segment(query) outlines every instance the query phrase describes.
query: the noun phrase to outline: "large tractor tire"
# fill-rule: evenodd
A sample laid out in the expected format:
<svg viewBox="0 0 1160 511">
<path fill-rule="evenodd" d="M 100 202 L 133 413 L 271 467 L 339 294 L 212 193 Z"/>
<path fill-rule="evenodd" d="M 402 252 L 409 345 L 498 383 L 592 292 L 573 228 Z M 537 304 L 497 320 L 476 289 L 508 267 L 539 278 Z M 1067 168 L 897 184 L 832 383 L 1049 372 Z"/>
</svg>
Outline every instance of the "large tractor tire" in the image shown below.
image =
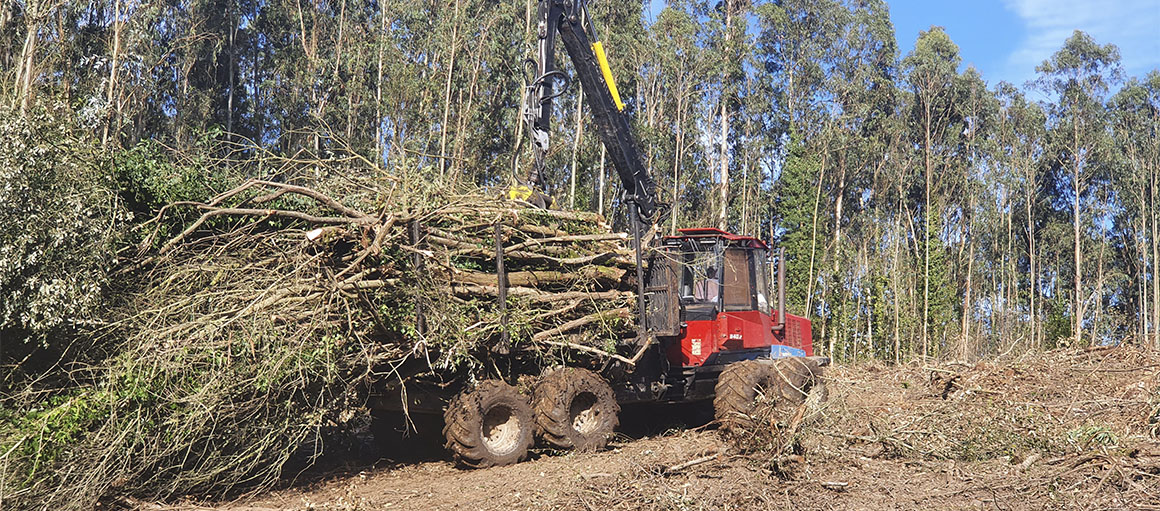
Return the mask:
<svg viewBox="0 0 1160 511">
<path fill-rule="evenodd" d="M 591 371 L 578 368 L 563 368 L 552 372 L 543 377 L 535 387 L 533 405 L 538 434 L 546 442 L 557 448 L 581 450 L 598 450 L 604 448 L 613 432 L 619 424 L 620 407 L 615 398 L 613 391 L 606 381 Z"/>
<path fill-rule="evenodd" d="M 828 392 L 821 376 L 822 370 L 816 359 L 805 357 L 789 357 L 772 361 L 771 365 L 774 374 L 780 383 L 780 397 L 789 402 L 796 405 L 809 401 L 813 404 L 819 404 L 828 398 Z"/>
<path fill-rule="evenodd" d="M 715 389 L 714 405 L 715 419 L 724 431 L 751 427 L 753 423 L 752 415 L 760 399 L 765 400 L 777 399 L 781 391 L 778 380 L 768 360 L 750 360 L 732 363 L 720 374 Z"/>
<path fill-rule="evenodd" d="M 815 358 L 791 357 L 775 360 L 752 360 L 731 364 L 721 374 L 715 389 L 714 409 L 716 419 L 724 430 L 753 427 L 753 414 L 760 399 L 778 408 L 786 404 L 795 406 L 808 402 L 808 411 L 812 416 L 829 396 L 821 374 L 821 366 Z"/>
<path fill-rule="evenodd" d="M 460 465 L 471 468 L 480 468 L 517 463 L 525 458 L 534 440 L 534 419 L 529 401 L 513 387 L 501 381 L 488 380 L 482 382 L 474 389 L 464 391 L 453 398 L 444 415 L 445 423 L 443 431 L 446 441 L 446 446 Z"/>
</svg>

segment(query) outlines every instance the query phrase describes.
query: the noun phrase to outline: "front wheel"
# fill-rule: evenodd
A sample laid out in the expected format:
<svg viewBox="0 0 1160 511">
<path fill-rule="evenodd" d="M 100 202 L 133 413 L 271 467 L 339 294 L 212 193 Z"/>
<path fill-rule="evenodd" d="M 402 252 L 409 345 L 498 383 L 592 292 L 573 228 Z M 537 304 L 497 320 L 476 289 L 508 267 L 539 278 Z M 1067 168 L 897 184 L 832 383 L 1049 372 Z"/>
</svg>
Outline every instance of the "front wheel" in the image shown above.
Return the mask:
<svg viewBox="0 0 1160 511">
<path fill-rule="evenodd" d="M 471 468 L 480 468 L 517 463 L 525 458 L 533 442 L 534 420 L 529 400 L 511 386 L 499 380 L 485 380 L 474 389 L 462 392 L 453 398 L 444 415 L 445 423 L 443 432 L 446 439 L 446 447 L 451 451 L 458 464 Z"/>
<path fill-rule="evenodd" d="M 722 429 L 726 431 L 751 427 L 753 423 L 752 416 L 759 401 L 775 400 L 780 392 L 779 383 L 769 362 L 757 359 L 732 363 L 722 371 L 715 387 L 714 408 L 716 420 Z"/>
<path fill-rule="evenodd" d="M 822 372 L 819 360 L 803 357 L 789 357 L 775 360 L 750 360 L 731 364 L 720 374 L 715 390 L 714 406 L 716 419 L 723 430 L 743 429 L 753 427 L 753 415 L 760 401 L 774 407 L 784 404 L 797 405 L 808 401 L 810 411 L 817 410 L 829 395 L 821 376 Z"/>
</svg>

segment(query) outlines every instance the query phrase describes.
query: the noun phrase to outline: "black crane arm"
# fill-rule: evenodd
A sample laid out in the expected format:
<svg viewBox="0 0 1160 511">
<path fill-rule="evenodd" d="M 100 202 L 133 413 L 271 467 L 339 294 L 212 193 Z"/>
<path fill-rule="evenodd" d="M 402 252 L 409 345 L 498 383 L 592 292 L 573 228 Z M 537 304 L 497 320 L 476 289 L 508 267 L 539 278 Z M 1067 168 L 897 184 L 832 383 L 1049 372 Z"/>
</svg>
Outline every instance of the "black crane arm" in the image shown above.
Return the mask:
<svg viewBox="0 0 1160 511">
<path fill-rule="evenodd" d="M 558 34 L 573 64 L 575 72 L 596 122 L 597 130 L 622 181 L 634 228 L 652 220 L 657 209 L 656 186 L 641 160 L 627 115 L 615 94 L 615 83 L 603 57 L 603 50 L 595 35 L 594 25 L 587 11 L 587 0 L 538 0 L 538 61 L 536 65 L 536 77 L 528 84 L 525 117 L 532 134 L 535 158 L 531 181 L 533 186 L 538 184 L 544 164 L 544 156 L 548 150 L 552 101 L 558 94 L 553 94 L 553 80 L 563 74 L 555 68 L 554 57 L 555 39 Z"/>
<path fill-rule="evenodd" d="M 641 160 L 628 118 L 624 113 L 602 46 L 595 34 L 595 28 L 586 8 L 587 0 L 538 0 L 538 60 L 535 64 L 536 75 L 527 86 L 525 120 L 529 126 L 533 140 L 535 160 L 530 185 L 539 185 L 549 141 L 552 100 L 557 94 L 553 94 L 553 80 L 564 75 L 554 67 L 555 38 L 558 34 L 571 61 L 596 122 L 597 130 L 623 183 L 625 203 L 629 206 L 628 210 L 635 258 L 638 310 L 638 324 L 641 339 L 647 339 L 648 325 L 641 249 L 643 232 L 654 222 L 657 209 L 656 186 Z"/>
</svg>

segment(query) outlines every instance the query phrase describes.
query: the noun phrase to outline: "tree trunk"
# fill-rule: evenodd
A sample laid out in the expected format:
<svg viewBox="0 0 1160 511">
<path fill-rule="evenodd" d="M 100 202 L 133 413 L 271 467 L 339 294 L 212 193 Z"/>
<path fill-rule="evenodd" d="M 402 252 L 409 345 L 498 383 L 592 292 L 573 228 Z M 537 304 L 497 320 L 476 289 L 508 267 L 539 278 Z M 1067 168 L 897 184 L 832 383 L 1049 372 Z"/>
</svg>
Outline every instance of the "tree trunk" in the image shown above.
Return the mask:
<svg viewBox="0 0 1160 511">
<path fill-rule="evenodd" d="M 894 330 L 893 334 L 894 356 L 894 363 L 898 365 L 901 361 L 900 330 L 900 320 L 901 298 L 899 280 L 902 274 L 902 268 L 900 262 L 900 246 L 905 238 L 905 234 L 902 232 L 901 219 L 903 212 L 902 203 L 900 198 L 898 205 L 898 212 L 895 218 L 895 224 L 894 233 L 896 237 L 894 241 L 894 250 L 893 269 L 891 277 L 894 307 Z M 901 180 L 898 184 L 899 194 L 899 198 L 903 197 L 902 192 Z"/>
<path fill-rule="evenodd" d="M 599 171 L 598 200 L 598 206 L 597 210 L 598 214 L 602 215 L 604 214 L 605 180 L 606 171 L 605 167 L 606 157 L 606 148 L 602 142 L 601 145 L 601 153 Z"/>
<path fill-rule="evenodd" d="M 583 104 L 583 93 L 577 96 L 577 106 L 575 119 L 576 121 L 576 129 L 572 154 L 570 181 L 570 186 L 569 209 L 575 209 L 576 182 L 578 155 L 583 132 L 583 120 L 582 116 Z"/>
<path fill-rule="evenodd" d="M 723 72 L 721 79 L 720 112 L 721 121 L 720 126 L 720 190 L 719 194 L 720 210 L 718 225 L 721 230 L 728 230 L 728 224 L 729 165 L 728 143 L 729 121 L 727 82 L 727 78 Z M 725 0 L 725 19 L 724 52 L 729 50 L 731 38 L 732 10 L 731 0 Z"/>
<path fill-rule="evenodd" d="M 972 281 L 974 256 L 974 236 L 969 234 L 968 251 L 966 256 L 968 264 L 967 269 L 966 282 L 961 321 L 960 344 L 961 351 L 960 356 L 963 361 L 969 360 L 970 350 L 969 319 L 972 306 L 971 298 L 972 292 Z M 968 210 L 972 210 L 974 206 L 973 200 L 969 202 Z"/>
<path fill-rule="evenodd" d="M 1082 263 L 1080 229 L 1080 221 L 1081 165 L 1079 152 L 1078 131 L 1078 121 L 1073 118 L 1073 159 L 1074 163 L 1073 186 L 1073 210 L 1074 288 L 1073 292 L 1074 300 L 1073 318 L 1074 346 L 1079 347 L 1082 342 L 1082 336 L 1084 309 L 1084 299 L 1082 295 Z"/>
<path fill-rule="evenodd" d="M 38 40 L 37 35 L 38 30 L 37 21 L 40 15 L 38 11 L 39 5 L 34 1 L 29 0 L 25 14 L 26 24 L 26 33 L 21 55 L 21 63 L 17 78 L 19 85 L 19 91 L 18 96 L 20 104 L 19 112 L 22 117 L 30 105 L 32 93 L 32 79 L 34 72 L 34 57 Z"/>
<path fill-rule="evenodd" d="M 844 151 L 839 154 L 839 166 L 838 183 L 834 193 L 835 197 L 833 246 L 834 254 L 833 269 L 836 276 L 840 269 L 841 240 L 842 226 L 841 227 L 844 201 L 844 189 L 846 185 L 846 159 Z"/>
<path fill-rule="evenodd" d="M 823 145 L 821 164 L 819 169 L 812 221 L 811 248 L 810 255 L 810 263 L 807 284 L 806 307 L 805 314 L 809 315 L 812 310 L 813 285 L 815 280 L 814 275 L 816 249 L 817 233 L 817 221 L 820 205 L 820 198 L 823 184 L 824 172 L 828 153 Z"/>
<path fill-rule="evenodd" d="M 1039 330 L 1038 325 L 1039 318 L 1036 309 L 1036 299 L 1039 289 L 1036 270 L 1036 256 L 1033 208 L 1035 189 L 1034 165 L 1030 164 L 1025 167 L 1026 184 L 1025 201 L 1026 229 L 1028 249 L 1029 273 L 1028 277 L 1029 289 L 1029 319 L 1031 343 L 1041 349 L 1044 347 L 1039 343 L 1038 334 Z"/>
<path fill-rule="evenodd" d="M 924 199 L 924 253 L 922 329 L 921 341 L 922 345 L 922 357 L 925 358 L 929 352 L 929 293 L 931 225 L 930 226 L 931 212 L 930 194 L 932 182 L 931 142 L 931 111 L 928 99 L 924 99 L 924 172 L 925 176 Z"/>
<path fill-rule="evenodd" d="M 743 146 L 744 150 L 742 170 L 743 174 L 742 179 L 743 194 L 740 230 L 741 233 L 748 234 L 752 232 L 749 226 L 750 180 L 749 176 L 751 161 L 751 154 L 750 143 L 752 135 L 752 118 L 747 116 L 745 123 L 745 137 L 743 141 Z"/>
<path fill-rule="evenodd" d="M 451 42 L 447 68 L 444 92 L 444 105 L 442 117 L 440 140 L 440 154 L 439 173 L 441 180 L 444 176 L 446 171 L 446 142 L 448 131 L 448 122 L 451 104 L 451 87 L 455 62 L 458 30 L 460 1 L 456 0 L 453 13 Z"/>
<path fill-rule="evenodd" d="M 670 235 L 675 235 L 678 223 L 678 217 L 680 210 L 680 171 L 683 154 L 683 137 L 684 133 L 683 128 L 683 123 L 684 95 L 679 87 L 676 96 L 676 110 L 675 114 L 676 118 L 676 144 L 674 154 L 672 194 L 672 198 L 673 204 L 670 216 L 671 224 L 670 231 Z M 678 83 L 681 83 L 681 76 L 678 72 Z"/>
<path fill-rule="evenodd" d="M 119 0 L 114 0 L 114 19 L 113 50 L 111 56 L 110 66 L 106 94 L 106 106 L 109 110 L 105 124 L 102 131 L 102 147 L 106 148 L 108 145 L 110 126 L 113 122 L 114 116 L 113 104 L 117 73 L 117 69 L 120 55 L 121 46 L 122 20 L 122 2 Z M 231 51 L 232 49 L 232 36 L 231 38 Z M 231 89 L 231 100 L 232 98 L 232 87 Z"/>
<path fill-rule="evenodd" d="M 1152 299 L 1152 324 L 1153 344 L 1154 348 L 1160 350 L 1160 231 L 1157 219 L 1160 214 L 1160 206 L 1157 199 L 1160 194 L 1160 170 L 1153 168 L 1151 174 L 1151 206 L 1150 210 L 1151 224 L 1152 268 L 1152 286 L 1153 290 Z"/>
<path fill-rule="evenodd" d="M 376 126 L 376 156 L 374 160 L 376 164 L 381 166 L 384 160 L 386 134 L 385 134 L 383 114 L 382 110 L 384 65 L 384 48 L 386 44 L 386 37 L 389 24 L 387 20 L 386 6 L 380 3 L 380 27 L 378 37 L 377 59 L 375 120 Z"/>
<path fill-rule="evenodd" d="M 516 136 L 513 143 L 514 146 L 512 158 L 512 173 L 517 176 L 523 174 L 520 170 L 520 158 L 524 140 L 523 133 L 525 123 L 522 120 L 523 113 L 527 105 L 527 99 L 521 86 L 520 99 L 520 106 L 517 115 L 522 119 L 516 122 Z M 531 0 L 525 0 L 525 25 L 524 40 L 529 46 L 532 41 L 532 14 L 533 6 Z"/>
</svg>

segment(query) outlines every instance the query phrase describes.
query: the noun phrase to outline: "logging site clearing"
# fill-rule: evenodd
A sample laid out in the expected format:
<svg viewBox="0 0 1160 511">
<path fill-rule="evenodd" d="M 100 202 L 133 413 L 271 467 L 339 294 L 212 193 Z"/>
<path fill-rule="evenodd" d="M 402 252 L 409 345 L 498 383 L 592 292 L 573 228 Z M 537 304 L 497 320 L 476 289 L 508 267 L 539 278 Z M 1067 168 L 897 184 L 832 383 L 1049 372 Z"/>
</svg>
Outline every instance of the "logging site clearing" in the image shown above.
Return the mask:
<svg viewBox="0 0 1160 511">
<path fill-rule="evenodd" d="M 0 339 L 0 511 L 145 510 L 163 511 L 382 510 L 1115 509 L 1160 510 L 1160 71 L 1076 29 L 1023 86 L 985 79 L 943 26 L 929 25 L 904 55 L 886 0 L 629 2 L 579 0 L 70 2 L 0 2 Z M 1151 18 L 1121 9 L 1115 17 L 1146 28 Z"/>
<path fill-rule="evenodd" d="M 144 509 L 218 509 L 222 510 L 313 509 L 354 510 L 379 509 L 486 510 L 549 509 L 1103 509 L 1160 510 L 1160 392 L 1160 356 L 1134 347 L 1067 350 L 975 363 L 911 364 L 893 368 L 876 362 L 833 368 L 826 375 L 831 397 L 814 415 L 788 422 L 776 412 L 749 433 L 727 437 L 707 427 L 681 427 L 681 417 L 666 417 L 668 430 L 643 433 L 628 409 L 622 422 L 629 434 L 616 435 L 607 451 L 568 454 L 538 449 L 529 462 L 467 472 L 442 459 L 397 464 L 388 459 L 331 466 L 328 470 L 307 474 L 275 491 L 226 502 L 191 497 L 183 503 L 164 505 L 125 500 L 121 503 Z"/>
</svg>

